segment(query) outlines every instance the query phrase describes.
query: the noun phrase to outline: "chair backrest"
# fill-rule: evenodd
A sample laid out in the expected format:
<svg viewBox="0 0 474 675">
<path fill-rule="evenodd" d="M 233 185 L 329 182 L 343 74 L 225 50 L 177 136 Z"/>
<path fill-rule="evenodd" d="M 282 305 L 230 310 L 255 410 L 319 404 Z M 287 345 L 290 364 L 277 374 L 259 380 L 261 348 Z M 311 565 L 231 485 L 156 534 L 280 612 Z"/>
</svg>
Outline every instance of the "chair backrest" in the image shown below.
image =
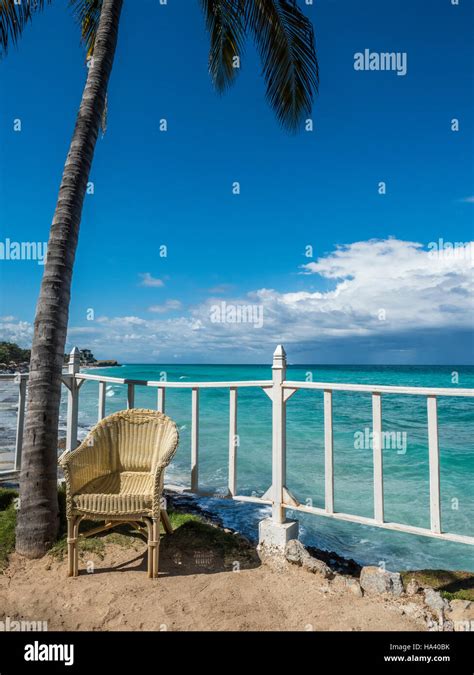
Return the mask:
<svg viewBox="0 0 474 675">
<path fill-rule="evenodd" d="M 177 426 L 172 419 L 160 412 L 149 409 L 130 409 L 117 412 L 107 417 L 100 423 L 108 437 L 111 456 L 112 471 L 154 471 L 158 465 L 165 466 L 169 463 L 177 448 L 179 436 Z"/>
</svg>

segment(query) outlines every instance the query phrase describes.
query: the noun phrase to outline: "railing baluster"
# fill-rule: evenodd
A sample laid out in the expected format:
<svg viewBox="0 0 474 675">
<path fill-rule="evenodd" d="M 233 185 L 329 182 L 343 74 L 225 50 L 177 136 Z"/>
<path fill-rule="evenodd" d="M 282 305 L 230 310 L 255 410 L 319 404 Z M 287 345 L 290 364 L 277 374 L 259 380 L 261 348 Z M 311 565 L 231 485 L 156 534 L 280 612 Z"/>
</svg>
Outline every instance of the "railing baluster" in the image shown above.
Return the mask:
<svg viewBox="0 0 474 675">
<path fill-rule="evenodd" d="M 19 384 L 18 407 L 18 412 L 16 434 L 15 452 L 14 469 L 19 471 L 21 467 L 21 459 L 23 440 L 25 415 L 26 393 L 27 379 L 20 376 Z"/>
<path fill-rule="evenodd" d="M 198 488 L 198 459 L 199 437 L 199 388 L 192 388 L 192 410 L 191 433 L 191 490 L 196 491 Z"/>
<path fill-rule="evenodd" d="M 134 385 L 129 383 L 127 386 L 127 408 L 130 409 L 134 408 L 134 397 L 135 399 L 134 393 L 135 395 Z"/>
<path fill-rule="evenodd" d="M 105 416 L 106 404 L 106 383 L 101 381 L 99 383 L 98 406 L 98 419 L 99 423 Z"/>
<path fill-rule="evenodd" d="M 160 412 L 165 413 L 165 395 L 166 391 L 164 387 L 160 387 L 158 388 L 157 397 L 157 410 Z"/>
<path fill-rule="evenodd" d="M 282 345 L 279 345 L 274 352 L 272 370 L 273 387 L 272 396 L 272 490 L 273 494 L 272 505 L 272 518 L 275 523 L 280 524 L 284 523 L 286 519 L 285 509 L 282 505 L 284 501 L 284 489 L 286 481 L 286 406 L 283 393 L 282 384 L 286 377 L 286 353 Z"/>
<path fill-rule="evenodd" d="M 429 457 L 430 502 L 430 516 L 431 532 L 441 534 L 440 484 L 439 446 L 438 433 L 437 396 L 427 396 L 428 429 Z"/>
<path fill-rule="evenodd" d="M 324 390 L 324 432 L 325 454 L 325 509 L 327 513 L 334 513 L 334 481 L 333 458 L 333 425 L 332 402 L 332 390 Z"/>
<path fill-rule="evenodd" d="M 229 467 L 228 488 L 231 495 L 234 496 L 236 492 L 237 452 L 237 388 L 230 388 L 229 411 Z"/>
<path fill-rule="evenodd" d="M 382 418 L 381 397 L 381 393 L 372 393 L 372 400 L 373 424 L 373 466 L 374 488 L 374 517 L 377 523 L 384 523 L 384 501 L 383 478 L 383 461 L 382 438 Z"/>
<path fill-rule="evenodd" d="M 78 421 L 79 387 L 77 386 L 76 375 L 80 370 L 80 353 L 77 347 L 74 347 L 70 354 L 68 369 L 68 373 L 70 377 L 68 393 L 67 416 L 66 449 L 70 451 L 74 450 L 78 444 L 77 432 L 78 426 Z"/>
</svg>

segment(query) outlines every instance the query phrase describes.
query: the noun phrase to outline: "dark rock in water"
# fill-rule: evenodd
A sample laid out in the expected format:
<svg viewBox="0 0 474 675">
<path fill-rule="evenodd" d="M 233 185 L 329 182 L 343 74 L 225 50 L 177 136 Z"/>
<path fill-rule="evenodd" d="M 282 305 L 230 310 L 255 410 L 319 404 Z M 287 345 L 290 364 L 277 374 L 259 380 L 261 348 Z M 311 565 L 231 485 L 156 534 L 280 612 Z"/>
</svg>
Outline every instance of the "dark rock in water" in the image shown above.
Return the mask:
<svg viewBox="0 0 474 675">
<path fill-rule="evenodd" d="M 306 548 L 311 555 L 326 563 L 333 571 L 340 573 L 346 574 L 351 576 L 358 577 L 362 568 L 362 566 L 352 559 L 347 559 L 331 551 L 324 551 L 308 545 Z"/>
<path fill-rule="evenodd" d="M 12 361 L 8 363 L 0 363 L 0 374 L 8 374 L 25 373 L 29 372 L 29 362 L 26 361 L 17 363 Z"/>
</svg>

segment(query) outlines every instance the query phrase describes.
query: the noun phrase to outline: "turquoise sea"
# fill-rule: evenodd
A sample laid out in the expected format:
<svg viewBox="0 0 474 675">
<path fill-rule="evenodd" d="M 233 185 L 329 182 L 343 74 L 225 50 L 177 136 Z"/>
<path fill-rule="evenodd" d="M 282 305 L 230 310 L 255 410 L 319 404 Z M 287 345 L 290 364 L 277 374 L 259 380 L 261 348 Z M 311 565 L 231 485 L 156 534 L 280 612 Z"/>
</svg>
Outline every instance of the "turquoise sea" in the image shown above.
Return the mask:
<svg viewBox="0 0 474 675">
<path fill-rule="evenodd" d="M 388 395 L 382 397 L 383 429 L 394 433 L 384 449 L 385 520 L 429 528 L 429 489 L 426 396 Z M 439 568 L 474 570 L 474 547 L 389 531 L 290 511 L 288 516 L 299 518 L 302 541 L 351 558 L 362 564 L 379 564 L 383 561 L 388 569 Z M 472 398 L 440 397 L 438 406 L 441 473 L 442 525 L 444 530 L 473 536 L 474 529 L 474 402 Z M 373 515 L 372 476 L 372 450 L 365 442 L 371 426 L 371 395 L 362 393 L 333 392 L 335 491 L 335 510 L 369 517 Z M 287 486 L 300 502 L 324 507 L 323 392 L 298 391 L 287 403 Z M 261 496 L 271 484 L 271 401 L 260 388 L 238 389 L 238 431 L 239 437 L 237 478 L 239 494 Z M 307 380 L 310 372 L 313 381 L 463 388 L 474 387 L 474 366 L 313 366 L 288 366 L 287 380 Z M 227 483 L 229 390 L 205 389 L 200 392 L 200 428 L 199 473 L 200 488 L 218 493 L 225 491 Z M 91 373 L 143 380 L 160 380 L 165 372 L 169 381 L 215 381 L 271 379 L 271 366 L 211 365 L 125 365 L 117 368 L 95 369 Z M 191 391 L 173 389 L 166 392 L 166 413 L 175 420 L 180 430 L 180 446 L 167 474 L 167 482 L 187 486 L 190 478 Z M 258 521 L 269 513 L 269 508 L 217 498 L 201 499 L 206 508 L 216 511 L 227 525 L 256 538 Z M 84 435 L 97 418 L 98 382 L 86 382 L 80 390 L 80 436 Z M 111 384 L 107 386 L 106 414 L 126 408 L 126 386 Z M 156 408 L 156 389 L 136 386 L 134 406 Z M 4 430 L 10 427 L 8 406 L 0 400 L 0 424 Z M 63 432 L 65 415 L 65 399 L 62 408 Z"/>
</svg>

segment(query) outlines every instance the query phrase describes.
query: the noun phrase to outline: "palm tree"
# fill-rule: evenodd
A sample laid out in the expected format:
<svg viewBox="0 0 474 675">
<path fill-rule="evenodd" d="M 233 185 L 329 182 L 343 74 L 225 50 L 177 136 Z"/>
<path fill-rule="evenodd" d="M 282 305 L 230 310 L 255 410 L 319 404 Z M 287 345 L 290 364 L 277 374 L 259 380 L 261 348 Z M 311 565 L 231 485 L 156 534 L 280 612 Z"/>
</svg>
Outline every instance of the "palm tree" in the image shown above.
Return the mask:
<svg viewBox="0 0 474 675">
<path fill-rule="evenodd" d="M 70 0 L 82 27 L 82 37 L 88 53 L 92 58 L 63 174 L 49 238 L 48 251 L 35 318 L 30 367 L 28 408 L 25 426 L 16 547 L 18 552 L 29 557 L 40 557 L 48 550 L 57 535 L 58 517 L 56 457 L 62 369 L 67 330 L 72 274 L 84 198 L 95 147 L 105 108 L 108 83 L 113 63 L 123 0 Z M 241 58 L 246 37 L 250 32 L 260 53 L 268 100 L 282 126 L 293 132 L 311 111 L 313 97 L 318 87 L 318 69 L 312 26 L 293 0 L 200 0 L 210 35 L 209 73 L 217 90 L 222 92 L 232 83 L 239 70 L 236 60 Z M 9 41 L 16 42 L 24 27 L 49 0 L 23 0 L 22 5 L 16 5 L 14 0 L 0 0 L 0 55 L 6 52 Z"/>
</svg>

